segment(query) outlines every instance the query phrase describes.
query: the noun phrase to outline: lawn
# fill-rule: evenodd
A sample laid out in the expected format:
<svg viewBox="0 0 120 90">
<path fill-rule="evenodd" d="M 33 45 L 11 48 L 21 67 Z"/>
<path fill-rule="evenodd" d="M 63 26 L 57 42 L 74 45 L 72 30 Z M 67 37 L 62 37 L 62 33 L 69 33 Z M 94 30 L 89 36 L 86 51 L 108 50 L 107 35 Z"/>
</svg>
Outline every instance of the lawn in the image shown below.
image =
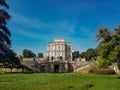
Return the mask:
<svg viewBox="0 0 120 90">
<path fill-rule="evenodd" d="M 120 76 L 118 75 L 105 75 L 89 74 L 84 74 L 68 73 L 62 73 L 58 74 L 52 73 L 53 74 L 43 73 L 36 73 L 34 74 L 0 74 L 0 90 L 120 90 Z"/>
</svg>

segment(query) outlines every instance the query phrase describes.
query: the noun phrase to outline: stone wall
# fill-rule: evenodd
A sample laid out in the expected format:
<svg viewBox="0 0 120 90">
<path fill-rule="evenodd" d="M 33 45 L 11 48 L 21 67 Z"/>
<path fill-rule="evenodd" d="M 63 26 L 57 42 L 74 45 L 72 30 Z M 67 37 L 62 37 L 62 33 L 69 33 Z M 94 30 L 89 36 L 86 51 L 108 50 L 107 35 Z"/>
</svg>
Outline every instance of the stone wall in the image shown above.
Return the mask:
<svg viewBox="0 0 120 90">
<path fill-rule="evenodd" d="M 22 68 L 11 68 L 13 69 L 9 68 L 0 68 L 0 72 L 22 72 Z"/>
<path fill-rule="evenodd" d="M 75 64 L 75 63 L 61 62 L 47 62 L 45 63 L 40 63 L 40 71 L 43 72 L 49 72 L 53 73 L 53 72 L 57 73 L 61 73 L 74 72 Z"/>
</svg>

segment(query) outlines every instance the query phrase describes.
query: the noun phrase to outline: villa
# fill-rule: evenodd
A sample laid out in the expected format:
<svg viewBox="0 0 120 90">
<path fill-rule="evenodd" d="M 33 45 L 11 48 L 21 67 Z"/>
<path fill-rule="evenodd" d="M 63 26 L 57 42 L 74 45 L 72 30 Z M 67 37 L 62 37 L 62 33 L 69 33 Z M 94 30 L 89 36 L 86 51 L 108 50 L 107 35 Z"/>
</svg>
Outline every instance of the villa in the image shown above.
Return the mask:
<svg viewBox="0 0 120 90">
<path fill-rule="evenodd" d="M 40 70 L 42 72 L 74 72 L 74 67 L 75 69 L 74 64 L 74 62 L 72 60 L 72 43 L 66 43 L 64 38 L 56 38 L 55 37 L 54 42 L 51 42 L 47 43 L 47 56 L 46 60 L 43 60 L 45 61 L 39 63 L 41 67 Z"/>
</svg>

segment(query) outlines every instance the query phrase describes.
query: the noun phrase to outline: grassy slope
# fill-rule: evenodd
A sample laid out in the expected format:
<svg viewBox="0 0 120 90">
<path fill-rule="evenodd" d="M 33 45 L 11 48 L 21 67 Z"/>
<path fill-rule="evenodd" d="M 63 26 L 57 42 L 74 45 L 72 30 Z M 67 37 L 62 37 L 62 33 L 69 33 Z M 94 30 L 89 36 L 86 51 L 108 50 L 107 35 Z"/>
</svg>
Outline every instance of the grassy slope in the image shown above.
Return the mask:
<svg viewBox="0 0 120 90">
<path fill-rule="evenodd" d="M 72 73 L 64 74 L 53 74 L 42 73 L 38 74 L 4 74 L 0 74 L 0 90 L 120 90 L 120 79 L 117 79 L 118 75 L 103 75 L 87 74 L 70 74 Z"/>
</svg>

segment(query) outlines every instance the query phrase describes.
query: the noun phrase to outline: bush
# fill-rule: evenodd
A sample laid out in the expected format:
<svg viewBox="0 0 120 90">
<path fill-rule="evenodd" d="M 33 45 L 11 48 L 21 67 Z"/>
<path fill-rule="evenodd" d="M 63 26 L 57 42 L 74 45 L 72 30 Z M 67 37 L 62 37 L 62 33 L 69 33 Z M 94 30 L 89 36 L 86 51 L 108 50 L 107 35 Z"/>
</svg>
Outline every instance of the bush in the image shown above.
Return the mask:
<svg viewBox="0 0 120 90">
<path fill-rule="evenodd" d="M 109 68 L 103 69 L 94 68 L 92 69 L 88 72 L 94 73 L 107 75 L 111 74 L 111 75 L 115 74 L 115 71 L 113 69 Z"/>
</svg>

